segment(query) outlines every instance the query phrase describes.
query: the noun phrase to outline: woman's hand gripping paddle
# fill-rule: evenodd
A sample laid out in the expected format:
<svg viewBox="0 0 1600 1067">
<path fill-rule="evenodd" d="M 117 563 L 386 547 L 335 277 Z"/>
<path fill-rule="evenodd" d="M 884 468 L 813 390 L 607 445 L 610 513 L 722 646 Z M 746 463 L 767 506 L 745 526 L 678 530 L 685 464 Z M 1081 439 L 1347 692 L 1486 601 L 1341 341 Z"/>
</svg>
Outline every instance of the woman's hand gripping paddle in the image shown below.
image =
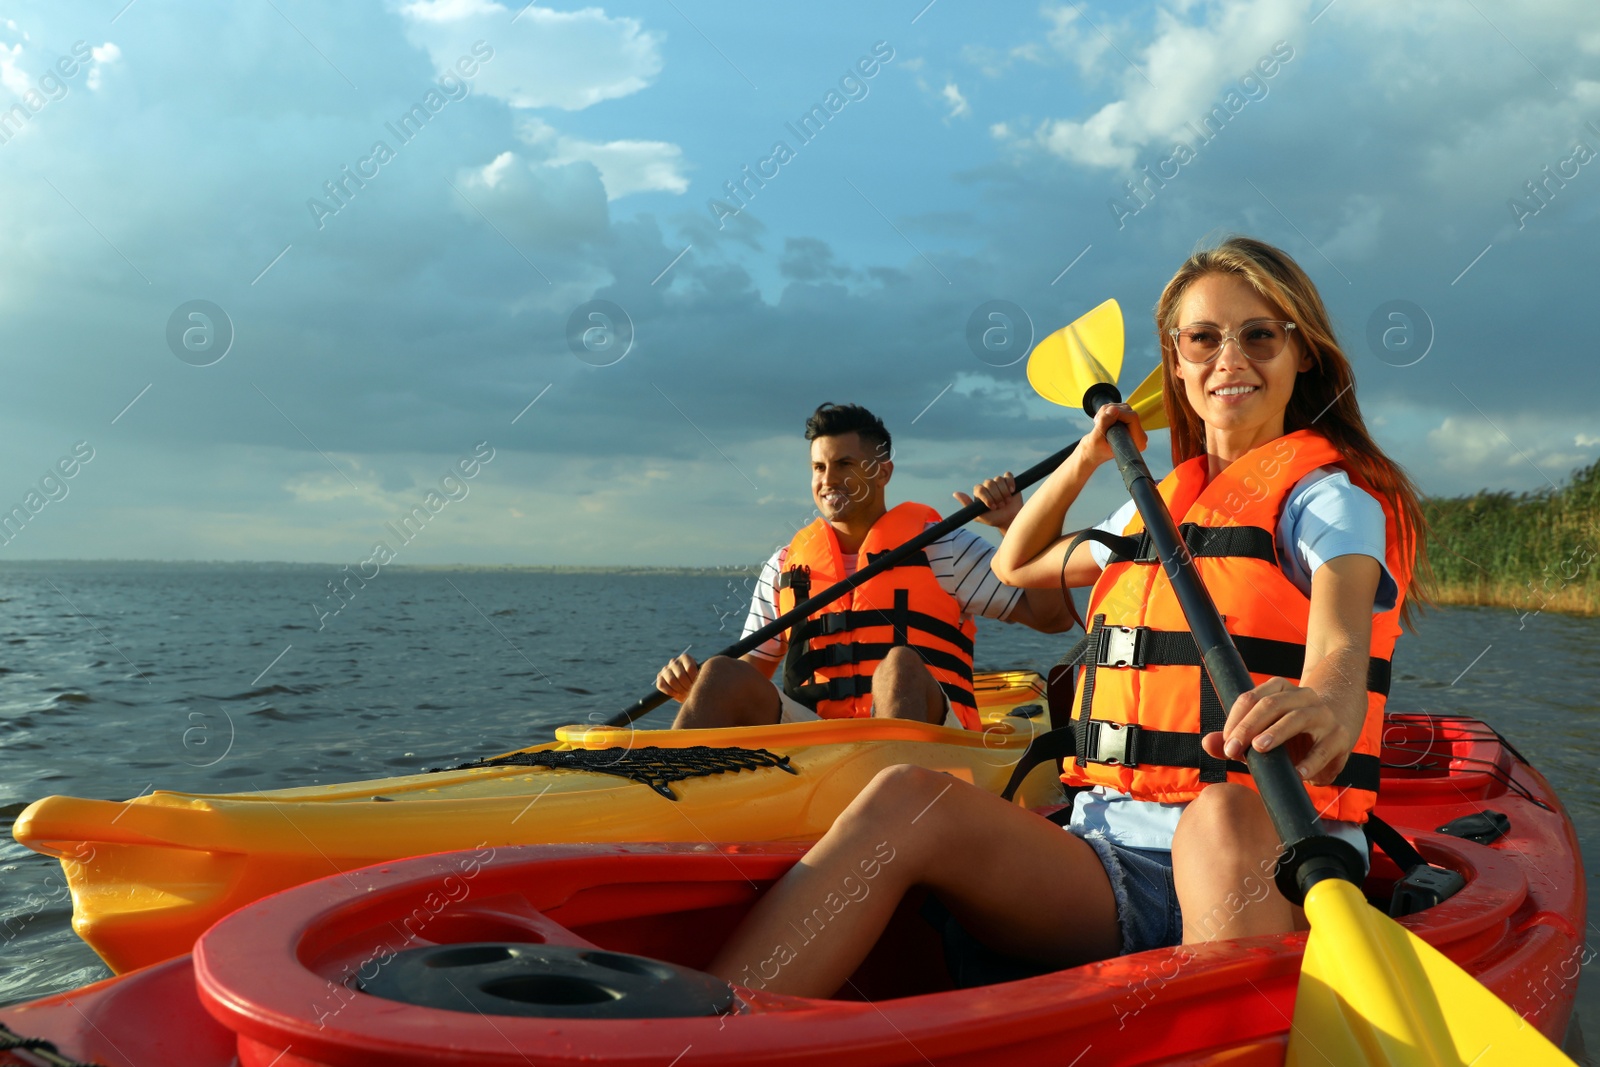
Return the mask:
<svg viewBox="0 0 1600 1067">
<path fill-rule="evenodd" d="M 1290 1065 L 1454 1065 L 1478 1067 L 1571 1063 L 1552 1043 L 1463 970 L 1409 931 L 1368 905 L 1359 888 L 1361 859 L 1349 845 L 1320 832 L 1315 811 L 1283 745 L 1267 753 L 1248 749 L 1249 768 L 1285 849 L 1278 875 L 1279 887 L 1291 901 L 1302 900 L 1312 930 L 1303 962 L 1287 1059 Z M 1117 423 L 1106 433 L 1121 473 L 1167 572 L 1222 706 L 1229 708 L 1255 684 L 1226 630 L 1127 427 Z M 1067 328 L 1044 339 L 1031 355 L 1027 375 L 1040 395 L 1059 404 L 1079 403 L 1092 418 L 1104 404 L 1122 402 L 1115 384 L 1123 354 L 1122 319 L 1115 301 L 1107 301 Z"/>
</svg>

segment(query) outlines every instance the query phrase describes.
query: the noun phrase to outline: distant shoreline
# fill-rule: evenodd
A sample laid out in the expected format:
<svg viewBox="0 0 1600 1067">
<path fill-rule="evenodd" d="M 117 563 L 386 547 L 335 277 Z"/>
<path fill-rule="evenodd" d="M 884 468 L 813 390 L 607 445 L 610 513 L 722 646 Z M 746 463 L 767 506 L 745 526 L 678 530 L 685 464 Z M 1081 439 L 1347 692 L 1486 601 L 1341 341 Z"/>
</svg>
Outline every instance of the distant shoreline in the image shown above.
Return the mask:
<svg viewBox="0 0 1600 1067">
<path fill-rule="evenodd" d="M 1587 583 L 1574 583 L 1547 590 L 1514 581 L 1439 581 L 1433 601 L 1441 607 L 1474 606 L 1507 609 L 1531 616 L 1544 613 L 1578 616 L 1600 616 L 1600 588 Z M 441 573 L 518 573 L 560 575 L 612 575 L 709 577 L 752 576 L 760 572 L 759 565 L 708 567 L 658 566 L 575 566 L 484 564 L 443 564 L 435 565 L 398 565 L 384 569 L 416 574 Z M 59 560 L 0 560 L 0 573 L 49 567 L 181 569 L 200 570 L 287 570 L 317 572 L 331 568 L 334 564 L 271 561 Z"/>
<path fill-rule="evenodd" d="M 1565 486 L 1523 494 L 1481 491 L 1470 496 L 1421 500 L 1428 531 L 1428 554 L 1434 579 L 1434 601 L 1441 606 L 1479 606 L 1506 609 L 1528 618 L 1545 612 L 1576 616 L 1600 616 L 1600 464 L 1575 471 Z M 384 570 L 418 574 L 481 573 L 504 574 L 659 576 L 743 578 L 759 574 L 759 562 L 740 565 L 706 566 L 634 565 L 390 564 Z M 136 569 L 328 572 L 349 566 L 338 562 L 133 560 L 37 560 L 0 558 L 0 575 L 66 566 L 88 570 Z"/>
<path fill-rule="evenodd" d="M 1440 606 L 1478 606 L 1504 608 L 1531 616 L 1546 613 L 1580 616 L 1600 616 L 1600 589 L 1576 585 L 1545 593 L 1530 589 L 1526 583 L 1484 581 L 1477 583 L 1440 583 L 1435 592 L 1435 602 Z"/>
<path fill-rule="evenodd" d="M 508 573 L 721 576 L 759 573 L 761 563 L 741 565 L 706 566 L 636 565 L 593 565 L 447 564 L 392 564 L 384 567 L 384 572 L 481 572 Z M 24 559 L 20 560 L 0 560 L 0 570 L 66 566 L 85 567 L 140 567 L 151 568 L 232 569 L 249 568 L 317 571 L 341 568 L 342 563 L 328 562 L 109 559 Z"/>
</svg>

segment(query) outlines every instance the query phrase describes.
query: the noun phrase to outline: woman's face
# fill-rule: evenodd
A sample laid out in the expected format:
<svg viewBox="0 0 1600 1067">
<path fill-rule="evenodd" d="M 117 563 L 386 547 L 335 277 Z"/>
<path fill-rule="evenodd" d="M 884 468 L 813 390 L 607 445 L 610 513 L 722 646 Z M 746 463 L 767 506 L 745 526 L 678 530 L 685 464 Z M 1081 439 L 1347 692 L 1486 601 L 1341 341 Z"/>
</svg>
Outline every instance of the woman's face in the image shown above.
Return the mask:
<svg viewBox="0 0 1600 1067">
<path fill-rule="evenodd" d="M 1282 352 L 1264 363 L 1247 359 L 1236 343 L 1229 341 L 1210 364 L 1189 363 L 1180 357 L 1175 361 L 1175 375 L 1181 380 L 1187 399 L 1206 426 L 1208 450 L 1238 453 L 1284 434 L 1284 416 L 1298 375 L 1312 366 L 1293 330 Z M 1230 335 L 1251 320 L 1285 320 L 1285 315 L 1242 279 L 1229 274 L 1209 274 L 1191 283 L 1179 301 L 1178 328 L 1205 324 Z"/>
</svg>

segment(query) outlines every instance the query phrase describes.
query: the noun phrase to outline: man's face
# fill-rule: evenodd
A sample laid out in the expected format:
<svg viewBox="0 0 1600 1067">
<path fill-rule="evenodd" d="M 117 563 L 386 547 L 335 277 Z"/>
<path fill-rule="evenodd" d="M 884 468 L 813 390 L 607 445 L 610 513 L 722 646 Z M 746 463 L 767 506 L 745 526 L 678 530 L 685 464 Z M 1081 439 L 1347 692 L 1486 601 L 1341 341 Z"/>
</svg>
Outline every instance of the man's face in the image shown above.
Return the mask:
<svg viewBox="0 0 1600 1067">
<path fill-rule="evenodd" d="M 881 456 L 875 443 L 864 441 L 857 432 L 821 437 L 811 441 L 811 482 L 814 501 L 822 517 L 829 522 L 845 521 L 858 514 L 882 510 L 884 493 L 893 465 L 885 456 Z"/>
</svg>

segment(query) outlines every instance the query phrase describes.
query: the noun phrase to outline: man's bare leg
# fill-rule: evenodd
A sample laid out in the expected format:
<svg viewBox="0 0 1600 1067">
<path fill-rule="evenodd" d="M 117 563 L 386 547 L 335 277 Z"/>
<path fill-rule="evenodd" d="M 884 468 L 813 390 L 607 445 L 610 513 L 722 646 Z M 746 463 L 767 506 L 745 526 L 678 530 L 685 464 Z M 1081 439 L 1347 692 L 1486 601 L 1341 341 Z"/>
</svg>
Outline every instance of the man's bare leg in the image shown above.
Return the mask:
<svg viewBox="0 0 1600 1067">
<path fill-rule="evenodd" d="M 891 649 L 872 675 L 873 717 L 902 718 L 942 725 L 946 715 L 946 700 L 943 692 L 918 654 L 910 647 L 900 646 Z"/>
<path fill-rule="evenodd" d="M 779 721 L 781 709 L 778 693 L 772 682 L 752 665 L 730 657 L 716 656 L 701 664 L 688 697 L 682 704 L 673 725 L 674 730 L 775 724 Z"/>
</svg>

